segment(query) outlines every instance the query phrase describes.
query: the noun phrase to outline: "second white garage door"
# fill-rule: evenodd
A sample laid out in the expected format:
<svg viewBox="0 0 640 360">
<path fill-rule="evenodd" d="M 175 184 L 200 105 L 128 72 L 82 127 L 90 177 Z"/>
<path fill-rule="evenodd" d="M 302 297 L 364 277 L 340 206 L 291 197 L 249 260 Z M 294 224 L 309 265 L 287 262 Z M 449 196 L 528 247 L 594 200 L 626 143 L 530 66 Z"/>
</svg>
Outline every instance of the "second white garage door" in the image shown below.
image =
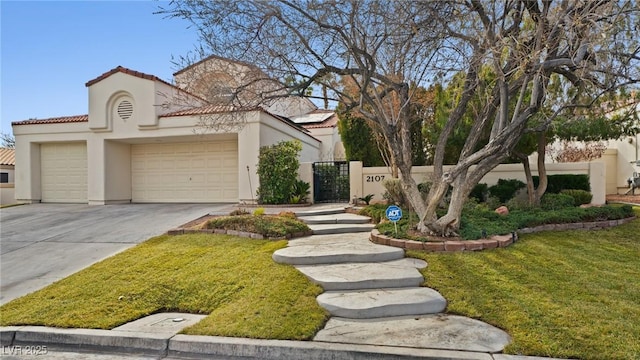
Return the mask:
<svg viewBox="0 0 640 360">
<path fill-rule="evenodd" d="M 132 177 L 132 202 L 238 202 L 238 164 L 237 141 L 231 141 L 216 141 L 201 143 L 136 144 L 131 146 Z"/>
</svg>

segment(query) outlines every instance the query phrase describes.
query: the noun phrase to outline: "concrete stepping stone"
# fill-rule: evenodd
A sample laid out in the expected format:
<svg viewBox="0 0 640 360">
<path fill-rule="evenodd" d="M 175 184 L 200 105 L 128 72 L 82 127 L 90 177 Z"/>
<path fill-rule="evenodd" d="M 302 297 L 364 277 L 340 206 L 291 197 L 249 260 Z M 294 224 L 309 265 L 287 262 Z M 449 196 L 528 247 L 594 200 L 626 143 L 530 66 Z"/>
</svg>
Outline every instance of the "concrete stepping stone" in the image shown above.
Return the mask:
<svg viewBox="0 0 640 360">
<path fill-rule="evenodd" d="M 347 243 L 352 243 L 356 242 L 364 244 L 374 244 L 369 239 L 370 235 L 362 233 L 348 233 L 344 234 L 335 234 L 315 235 L 292 239 L 287 242 L 289 247 L 305 245 L 311 245 L 322 244 L 329 247 L 340 247 Z"/>
<path fill-rule="evenodd" d="M 303 245 L 295 245 L 295 241 L 291 241 L 289 247 L 277 250 L 272 256 L 273 260 L 279 263 L 283 263 L 296 265 L 330 264 L 352 262 L 381 262 L 404 259 L 404 250 L 392 247 L 374 244 L 370 242 L 365 238 L 341 240 L 335 238 L 315 239 L 315 236 L 308 239 L 317 241 L 305 241 Z"/>
<path fill-rule="evenodd" d="M 381 289 L 341 292 L 332 291 L 323 293 L 316 298 L 321 306 L 329 311 L 331 315 L 345 318 L 362 319 L 392 317 L 408 315 L 420 315 L 441 313 L 446 307 L 447 303 L 440 293 L 430 288 L 421 287 L 415 288 Z"/>
<path fill-rule="evenodd" d="M 392 264 L 385 262 L 380 263 L 350 263 L 319 265 L 299 265 L 295 267 L 313 282 L 323 287 L 324 291 L 339 290 L 353 290 L 387 288 L 418 287 L 425 280 L 418 270 L 414 267 Z"/>
<path fill-rule="evenodd" d="M 301 211 L 296 211 L 295 214 L 298 218 L 302 217 L 311 216 L 332 215 L 345 213 L 345 207 L 333 207 L 329 208 L 326 208 L 313 210 Z"/>
<path fill-rule="evenodd" d="M 310 216 L 298 217 L 298 219 L 304 222 L 309 225 L 314 224 L 367 224 L 371 222 L 371 218 L 364 216 L 355 214 L 347 213 L 343 213 L 341 214 L 324 215 L 314 216 Z"/>
<path fill-rule="evenodd" d="M 371 232 L 376 226 L 372 224 L 310 224 L 309 227 L 314 235 L 333 234 L 351 233 L 364 232 Z"/>
<path fill-rule="evenodd" d="M 419 348 L 485 352 L 496 353 L 501 352 L 510 341 L 509 335 L 500 329 L 474 319 L 453 315 L 438 314 L 415 317 L 399 317 L 372 319 L 348 319 L 335 317 L 330 319 L 324 328 L 315 336 L 314 341 L 356 344 L 362 344 Z"/>
</svg>

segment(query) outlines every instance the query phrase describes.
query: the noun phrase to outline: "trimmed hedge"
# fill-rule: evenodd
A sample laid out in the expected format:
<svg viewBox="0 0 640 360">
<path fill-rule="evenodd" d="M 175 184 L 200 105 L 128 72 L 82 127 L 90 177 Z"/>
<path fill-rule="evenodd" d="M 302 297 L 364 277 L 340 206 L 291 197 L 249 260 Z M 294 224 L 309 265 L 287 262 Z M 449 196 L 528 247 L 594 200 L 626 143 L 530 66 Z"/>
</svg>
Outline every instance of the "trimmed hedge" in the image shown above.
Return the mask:
<svg viewBox="0 0 640 360">
<path fill-rule="evenodd" d="M 497 184 L 492 186 L 487 189 L 490 195 L 498 198 L 501 203 L 505 203 L 509 200 L 514 197 L 515 194 L 519 189 L 527 187 L 525 183 L 519 180 L 515 179 L 509 179 L 507 180 L 503 179 L 499 179 Z"/>
<path fill-rule="evenodd" d="M 573 197 L 574 201 L 574 206 L 578 206 L 591 203 L 593 196 L 590 192 L 584 190 L 572 189 L 564 189 L 566 190 L 562 190 L 560 194 L 564 194 Z"/>
<path fill-rule="evenodd" d="M 589 176 L 585 174 L 559 174 L 555 175 L 547 175 L 548 183 L 546 193 L 560 193 L 562 190 L 571 189 L 583 190 L 589 192 L 591 191 L 589 180 Z M 539 184 L 539 176 L 533 176 L 534 185 L 537 188 Z"/>
<path fill-rule="evenodd" d="M 574 199 L 571 195 L 562 194 L 546 193 L 541 199 L 541 208 L 545 210 L 559 210 L 574 207 Z"/>
</svg>

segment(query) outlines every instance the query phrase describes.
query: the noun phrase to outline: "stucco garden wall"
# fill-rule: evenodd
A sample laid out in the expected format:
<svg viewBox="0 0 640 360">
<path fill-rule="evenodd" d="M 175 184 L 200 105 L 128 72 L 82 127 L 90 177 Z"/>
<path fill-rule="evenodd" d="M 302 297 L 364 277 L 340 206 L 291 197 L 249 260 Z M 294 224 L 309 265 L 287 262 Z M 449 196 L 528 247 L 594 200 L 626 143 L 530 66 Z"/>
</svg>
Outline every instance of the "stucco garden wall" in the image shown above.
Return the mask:
<svg viewBox="0 0 640 360">
<path fill-rule="evenodd" d="M 350 162 L 350 199 L 357 198 L 370 194 L 374 194 L 374 201 L 380 201 L 385 190 L 382 181 L 391 178 L 391 173 L 387 167 L 362 167 L 362 162 Z M 547 164 L 547 171 L 549 175 L 558 174 L 585 174 L 589 175 L 594 204 L 604 204 L 606 192 L 606 168 L 604 163 L 592 162 L 590 163 L 577 163 Z M 480 182 L 486 183 L 490 186 L 496 184 L 499 179 L 516 179 L 526 181 L 525 175 L 521 164 L 501 164 L 485 176 Z M 413 168 L 412 176 L 417 183 L 428 181 L 433 176 L 433 166 L 419 166 Z M 532 163 L 532 171 L 537 175 L 537 166 Z"/>
</svg>

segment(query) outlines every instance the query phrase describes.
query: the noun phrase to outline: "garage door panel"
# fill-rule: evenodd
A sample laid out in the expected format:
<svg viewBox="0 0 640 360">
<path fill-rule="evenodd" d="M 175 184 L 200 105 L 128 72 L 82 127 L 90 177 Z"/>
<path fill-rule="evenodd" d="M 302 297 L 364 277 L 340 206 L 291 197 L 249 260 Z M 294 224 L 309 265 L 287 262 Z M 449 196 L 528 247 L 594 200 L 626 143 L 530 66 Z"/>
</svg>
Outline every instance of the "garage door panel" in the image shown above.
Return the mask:
<svg viewBox="0 0 640 360">
<path fill-rule="evenodd" d="M 87 203 L 87 154 L 86 143 L 52 143 L 50 144 L 41 144 L 40 148 L 41 156 L 41 184 L 42 202 L 54 202 Z"/>
<path fill-rule="evenodd" d="M 148 144 L 132 145 L 132 197 L 134 202 L 237 202 L 238 194 L 237 174 L 238 170 L 237 141 L 229 141 L 200 143 Z M 232 183 L 225 180 L 232 179 Z"/>
</svg>

